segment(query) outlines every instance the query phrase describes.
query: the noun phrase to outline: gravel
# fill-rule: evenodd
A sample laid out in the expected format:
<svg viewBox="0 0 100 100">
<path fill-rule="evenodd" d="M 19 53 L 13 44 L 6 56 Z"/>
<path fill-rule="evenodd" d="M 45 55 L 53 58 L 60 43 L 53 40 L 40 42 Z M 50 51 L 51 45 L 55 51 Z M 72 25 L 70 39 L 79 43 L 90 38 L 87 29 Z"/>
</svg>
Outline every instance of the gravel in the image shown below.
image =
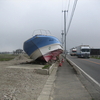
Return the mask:
<svg viewBox="0 0 100 100">
<path fill-rule="evenodd" d="M 23 58 L 22 60 L 20 56 L 20 59 L 15 59 L 11 61 L 6 61 L 0 62 L 0 100 L 37 100 L 37 99 L 43 88 L 48 78 L 48 75 L 45 75 L 37 74 L 34 69 L 26 68 L 28 69 L 20 68 L 7 68 L 10 66 L 15 66 L 20 65 L 21 62 L 25 62 L 29 60 L 23 57 Z M 33 66 L 34 68 L 34 65 Z"/>
</svg>

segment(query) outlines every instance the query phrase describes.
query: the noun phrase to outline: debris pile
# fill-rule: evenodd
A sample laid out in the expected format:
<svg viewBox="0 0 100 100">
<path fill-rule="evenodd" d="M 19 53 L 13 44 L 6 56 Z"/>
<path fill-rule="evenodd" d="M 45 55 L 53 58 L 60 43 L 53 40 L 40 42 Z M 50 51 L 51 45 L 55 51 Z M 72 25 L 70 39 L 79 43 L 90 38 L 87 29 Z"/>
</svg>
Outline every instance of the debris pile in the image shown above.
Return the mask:
<svg viewBox="0 0 100 100">
<path fill-rule="evenodd" d="M 28 58 L 21 54 L 20 55 L 14 58 L 13 60 L 30 60 Z"/>
</svg>

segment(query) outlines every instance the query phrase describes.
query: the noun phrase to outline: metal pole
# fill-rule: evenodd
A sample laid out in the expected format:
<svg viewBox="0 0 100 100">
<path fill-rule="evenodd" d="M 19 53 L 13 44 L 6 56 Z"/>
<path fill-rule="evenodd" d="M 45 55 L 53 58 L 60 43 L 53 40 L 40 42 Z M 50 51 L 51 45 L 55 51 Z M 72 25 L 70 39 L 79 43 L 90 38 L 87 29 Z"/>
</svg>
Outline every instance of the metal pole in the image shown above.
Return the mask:
<svg viewBox="0 0 100 100">
<path fill-rule="evenodd" d="M 63 34 L 64 36 L 63 29 L 61 34 L 62 36 L 62 48 L 64 43 L 63 40 Z"/>
<path fill-rule="evenodd" d="M 66 57 L 66 12 L 68 11 L 64 10 L 64 29 L 65 41 L 64 39 L 65 43 L 65 59 Z"/>
</svg>

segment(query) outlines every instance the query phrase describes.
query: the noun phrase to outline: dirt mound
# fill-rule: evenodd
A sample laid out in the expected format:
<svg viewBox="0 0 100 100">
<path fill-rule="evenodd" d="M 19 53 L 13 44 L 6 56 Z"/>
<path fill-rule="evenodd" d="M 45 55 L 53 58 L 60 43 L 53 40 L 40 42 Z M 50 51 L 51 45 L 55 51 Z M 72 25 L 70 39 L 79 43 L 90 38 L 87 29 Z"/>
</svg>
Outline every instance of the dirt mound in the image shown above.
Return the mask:
<svg viewBox="0 0 100 100">
<path fill-rule="evenodd" d="M 20 54 L 20 55 L 14 58 L 13 60 L 30 60 L 22 54 Z"/>
<path fill-rule="evenodd" d="M 13 64 L 12 65 L 25 64 L 27 62 L 33 61 L 31 60 L 33 59 L 29 59 L 29 57 L 24 54 L 21 54 L 19 55 L 12 60 L 8 62 Z"/>
</svg>

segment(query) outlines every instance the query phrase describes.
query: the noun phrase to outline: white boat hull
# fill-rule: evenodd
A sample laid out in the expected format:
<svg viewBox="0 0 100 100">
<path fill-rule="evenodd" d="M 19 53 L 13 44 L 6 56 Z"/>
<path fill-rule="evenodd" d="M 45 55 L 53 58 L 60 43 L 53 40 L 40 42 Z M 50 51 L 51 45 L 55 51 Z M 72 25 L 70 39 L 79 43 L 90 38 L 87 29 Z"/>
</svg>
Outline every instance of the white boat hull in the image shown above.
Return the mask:
<svg viewBox="0 0 100 100">
<path fill-rule="evenodd" d="M 31 54 L 30 57 L 31 58 L 34 60 L 35 60 L 40 57 L 45 55 L 48 54 L 48 56 L 51 55 L 50 52 L 57 50 L 62 50 L 62 47 L 58 44 L 50 44 L 52 45 L 48 45 L 38 49 Z M 46 57 L 45 60 L 47 61 L 49 60 L 46 60 Z M 54 55 L 52 55 L 52 56 L 53 56 Z"/>
</svg>

